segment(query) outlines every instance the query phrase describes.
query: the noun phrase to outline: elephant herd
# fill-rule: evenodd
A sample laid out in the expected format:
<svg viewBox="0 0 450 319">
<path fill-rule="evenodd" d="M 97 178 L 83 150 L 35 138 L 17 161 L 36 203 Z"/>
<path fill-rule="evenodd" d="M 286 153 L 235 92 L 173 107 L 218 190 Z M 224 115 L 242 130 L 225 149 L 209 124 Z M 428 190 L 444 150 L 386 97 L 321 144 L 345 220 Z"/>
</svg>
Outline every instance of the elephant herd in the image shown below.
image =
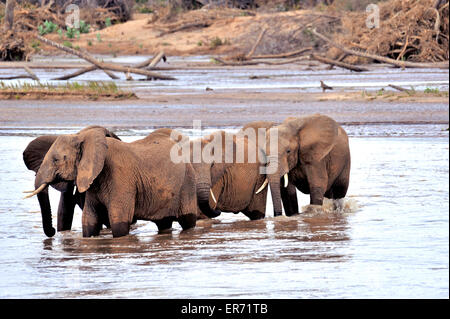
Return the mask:
<svg viewBox="0 0 450 319">
<path fill-rule="evenodd" d="M 23 159 L 27 168 L 36 172 L 35 188 L 28 197 L 37 195 L 40 206 L 44 233 L 50 238 L 55 234 L 48 192 L 48 185 L 61 192 L 57 216 L 57 231 L 71 230 L 75 204 L 82 208 L 82 227 L 83 237 L 97 236 L 104 225 L 111 229 L 114 238 L 129 234 L 130 225 L 139 220 L 152 220 L 161 231 L 171 228 L 174 221 L 178 222 L 183 230 L 195 227 L 197 219 L 218 217 L 222 212 L 242 213 L 252 220 L 265 218 L 268 184 L 272 195 L 274 216 L 281 216 L 283 206 L 286 216 L 299 214 L 296 190 L 310 195 L 310 204 L 322 205 L 324 197 L 337 200 L 345 197 L 349 185 L 350 163 L 350 153 L 347 133 L 333 119 L 324 115 L 317 114 L 297 118 L 291 117 L 278 125 L 272 122 L 253 122 L 246 125 L 235 135 L 221 130 L 199 139 L 190 139 L 174 129 L 164 128 L 155 130 L 145 138 L 129 143 L 124 142 L 112 132 L 101 126 L 89 126 L 74 134 L 46 136 L 41 136 L 31 141 L 23 153 Z"/>
</svg>

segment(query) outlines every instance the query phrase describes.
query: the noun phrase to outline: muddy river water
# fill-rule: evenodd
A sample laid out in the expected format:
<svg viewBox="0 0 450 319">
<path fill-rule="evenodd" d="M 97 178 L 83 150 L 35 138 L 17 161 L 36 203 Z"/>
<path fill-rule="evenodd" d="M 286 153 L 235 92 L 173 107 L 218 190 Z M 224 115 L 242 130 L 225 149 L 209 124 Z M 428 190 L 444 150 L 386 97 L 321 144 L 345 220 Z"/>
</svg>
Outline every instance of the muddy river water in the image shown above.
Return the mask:
<svg viewBox="0 0 450 319">
<path fill-rule="evenodd" d="M 327 202 L 322 212 L 307 210 L 308 196 L 299 193 L 299 202 L 305 212 L 296 217 L 273 217 L 270 194 L 266 220 L 250 221 L 241 214 L 224 213 L 215 221 L 201 221 L 195 229 L 184 233 L 176 223 L 171 233 L 159 234 L 153 222 L 138 221 L 128 236 L 116 239 L 105 229 L 98 238 L 81 238 L 81 212 L 76 210 L 73 231 L 59 232 L 52 238 L 46 238 L 42 230 L 38 203 L 36 199 L 22 200 L 22 191 L 33 187 L 34 173 L 26 169 L 21 158 L 23 149 L 34 137 L 42 134 L 69 133 L 77 130 L 34 129 L 0 129 L 0 298 L 76 298 L 80 297 L 117 298 L 386 298 L 449 298 L 449 146 L 448 125 L 359 125 L 345 127 L 350 136 L 352 167 L 350 186 L 343 210 L 333 211 L 331 203 Z M 118 130 L 118 134 L 127 142 L 147 135 L 147 131 Z M 51 200 L 55 212 L 59 198 L 56 191 L 51 190 Z"/>
<path fill-rule="evenodd" d="M 329 102 L 277 104 L 279 108 L 273 109 L 273 101 L 227 106 L 228 100 L 217 106 L 211 105 L 206 92 L 202 103 L 167 105 L 165 101 L 112 103 L 64 101 L 0 101 L 0 298 L 351 298 L 449 298 L 449 154 L 448 103 Z M 38 135 L 72 133 L 89 124 L 99 124 L 112 127 L 123 140 L 130 141 L 146 136 L 151 130 L 151 125 L 179 125 L 189 123 L 192 117 L 209 123 L 211 130 L 244 123 L 254 119 L 282 120 L 289 114 L 327 113 L 339 122 L 356 124 L 343 126 L 349 134 L 352 160 L 350 186 L 342 210 L 333 210 L 333 203 L 326 202 L 322 211 L 308 210 L 309 196 L 298 193 L 302 213 L 295 217 L 273 217 L 270 192 L 265 220 L 251 221 L 241 214 L 224 213 L 213 221 L 200 221 L 195 229 L 183 232 L 176 222 L 171 233 L 158 234 L 156 224 L 139 220 L 128 236 L 113 239 L 109 230 L 103 230 L 97 238 L 81 238 L 81 211 L 76 209 L 72 231 L 58 232 L 53 238 L 47 238 L 42 230 L 37 199 L 22 200 L 22 191 L 34 188 L 34 173 L 26 169 L 22 159 L 22 152 L 30 141 Z M 448 91 L 448 70 L 408 70 L 380 69 L 357 76 L 342 70 L 303 71 L 286 67 L 280 71 L 273 68 L 223 70 L 169 71 L 180 80 L 171 82 L 118 81 L 120 86 L 131 88 L 141 95 L 164 94 L 168 95 L 204 92 L 207 85 L 216 91 L 245 92 L 319 92 L 318 80 L 324 78 L 339 91 L 377 90 L 391 83 L 421 90 L 428 88 Z M 71 71 L 49 71 L 34 70 L 41 79 L 47 80 Z M 101 71 L 84 75 L 79 80 L 108 80 Z M 51 188 L 50 193 L 55 225 L 58 193 Z M 0 68 L 0 74 L 11 75 L 21 71 Z M 249 80 L 250 75 L 260 76 L 259 81 Z M 222 108 L 229 116 L 221 119 Z M 411 125 L 392 122 L 424 123 Z M 189 136 L 200 132 L 185 131 Z"/>
</svg>

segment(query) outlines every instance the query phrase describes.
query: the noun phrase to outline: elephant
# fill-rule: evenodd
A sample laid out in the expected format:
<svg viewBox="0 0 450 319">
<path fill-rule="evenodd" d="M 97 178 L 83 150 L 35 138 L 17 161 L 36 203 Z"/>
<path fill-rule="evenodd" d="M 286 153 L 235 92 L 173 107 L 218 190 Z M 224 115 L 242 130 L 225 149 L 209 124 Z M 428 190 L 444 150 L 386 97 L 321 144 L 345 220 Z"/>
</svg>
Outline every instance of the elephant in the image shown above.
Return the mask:
<svg viewBox="0 0 450 319">
<path fill-rule="evenodd" d="M 127 236 L 133 218 L 154 221 L 160 231 L 171 229 L 173 221 L 178 221 L 184 231 L 196 225 L 196 200 L 195 173 L 190 163 L 174 163 L 170 157 L 170 152 L 175 143 L 164 132 L 154 131 L 145 138 L 129 143 L 106 137 L 101 129 L 88 129 L 74 134 L 62 135 L 57 138 L 47 153 L 39 169 L 35 179 L 35 190 L 31 195 L 37 194 L 48 186 L 61 181 L 73 181 L 80 193 L 86 193 L 82 217 L 82 229 L 83 237 L 98 236 L 101 228 L 101 216 L 107 215 L 110 223 L 113 237 Z"/>
<path fill-rule="evenodd" d="M 85 194 L 81 194 L 77 189 L 76 191 L 74 182 L 62 181 L 51 186 L 61 192 L 57 216 L 57 232 L 71 229 L 73 218 L 75 205 L 78 205 L 82 210 L 84 205 Z M 29 143 L 23 153 L 23 159 L 27 168 L 37 173 L 47 152 L 59 135 L 44 135 L 36 138 Z M 55 233 L 55 229 L 51 226 L 52 220 L 51 208 L 47 188 L 37 195 L 41 211 L 44 232 L 48 237 L 52 237 Z M 90 126 L 85 129 L 103 129 L 105 136 L 114 138 L 120 140 L 113 132 L 99 126 Z M 103 222 L 106 226 L 110 226 L 107 217 Z"/>
<path fill-rule="evenodd" d="M 196 174 L 196 183 L 198 205 L 202 213 L 211 218 L 216 217 L 223 211 L 237 213 L 241 212 L 252 220 L 260 219 L 265 217 L 267 190 L 262 186 L 266 177 L 258 173 L 261 164 L 258 160 L 258 147 L 253 140 L 244 135 L 232 134 L 221 131 L 217 131 L 206 137 L 190 142 L 191 156 L 191 162 Z M 199 161 L 193 158 L 194 143 L 197 143 L 203 155 L 210 155 L 209 159 L 203 158 Z M 239 159 L 238 150 L 243 156 Z M 248 156 L 255 154 L 253 159 Z"/>
<path fill-rule="evenodd" d="M 297 118 L 292 117 L 288 118 L 280 125 L 271 127 L 267 132 L 276 129 L 278 134 L 278 147 L 277 154 L 270 154 L 270 140 L 266 138 L 266 150 L 268 150 L 268 164 L 275 164 L 277 168 L 274 173 L 268 174 L 268 178 L 273 202 L 274 216 L 282 215 L 282 200 L 287 217 L 298 214 L 298 207 L 296 189 L 306 194 L 310 194 L 310 205 L 322 205 L 324 196 L 331 199 L 340 199 L 346 196 L 349 184 L 351 160 L 348 137 L 344 129 L 330 117 L 319 114 L 314 115 Z M 283 187 L 281 187 L 281 179 L 283 179 Z"/>
</svg>

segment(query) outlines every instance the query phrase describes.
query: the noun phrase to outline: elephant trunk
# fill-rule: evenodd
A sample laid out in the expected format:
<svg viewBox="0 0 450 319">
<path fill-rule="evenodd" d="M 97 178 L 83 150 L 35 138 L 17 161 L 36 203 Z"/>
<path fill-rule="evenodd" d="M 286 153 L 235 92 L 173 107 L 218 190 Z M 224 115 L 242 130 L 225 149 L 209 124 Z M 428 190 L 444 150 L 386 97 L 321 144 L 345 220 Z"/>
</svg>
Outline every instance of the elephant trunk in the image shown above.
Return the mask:
<svg viewBox="0 0 450 319">
<path fill-rule="evenodd" d="M 51 209 L 48 192 L 48 187 L 46 187 L 41 191 L 37 195 L 41 210 L 42 219 L 42 223 L 44 232 L 48 237 L 52 237 L 55 233 L 55 229 L 53 228 L 52 221 L 52 216 Z M 50 180 L 44 177 L 42 170 L 40 169 L 37 174 L 35 180 L 35 190 L 43 186 L 41 185 L 48 185 Z"/>
<path fill-rule="evenodd" d="M 274 217 L 281 216 L 282 214 L 282 206 L 280 188 L 280 179 L 278 171 L 277 173 L 268 176 L 272 199 L 273 205 Z"/>
<path fill-rule="evenodd" d="M 37 193 L 39 204 L 41 209 L 42 221 L 43 229 L 46 236 L 51 237 L 55 235 L 55 230 L 52 225 L 52 215 L 48 191 L 48 186 L 41 191 L 42 192 Z M 35 180 L 35 188 L 37 189 L 43 185 L 46 185 L 42 177 L 42 174 L 38 173 Z"/>
<path fill-rule="evenodd" d="M 203 214 L 204 214 L 208 217 L 212 218 L 216 217 L 220 215 L 220 211 L 215 210 L 211 208 L 209 204 L 209 200 L 211 185 L 208 183 L 198 183 L 197 186 L 197 198 L 199 207 Z"/>
</svg>

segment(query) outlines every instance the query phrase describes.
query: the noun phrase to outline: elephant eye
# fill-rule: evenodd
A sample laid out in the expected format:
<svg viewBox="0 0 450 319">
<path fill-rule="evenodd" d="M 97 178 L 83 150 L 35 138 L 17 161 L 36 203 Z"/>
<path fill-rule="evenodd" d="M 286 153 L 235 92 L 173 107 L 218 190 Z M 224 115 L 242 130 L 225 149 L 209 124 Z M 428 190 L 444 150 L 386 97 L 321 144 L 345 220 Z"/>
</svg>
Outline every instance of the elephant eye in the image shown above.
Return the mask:
<svg viewBox="0 0 450 319">
<path fill-rule="evenodd" d="M 288 148 L 286 152 L 289 154 L 291 152 L 290 148 L 289 150 Z"/>
</svg>

